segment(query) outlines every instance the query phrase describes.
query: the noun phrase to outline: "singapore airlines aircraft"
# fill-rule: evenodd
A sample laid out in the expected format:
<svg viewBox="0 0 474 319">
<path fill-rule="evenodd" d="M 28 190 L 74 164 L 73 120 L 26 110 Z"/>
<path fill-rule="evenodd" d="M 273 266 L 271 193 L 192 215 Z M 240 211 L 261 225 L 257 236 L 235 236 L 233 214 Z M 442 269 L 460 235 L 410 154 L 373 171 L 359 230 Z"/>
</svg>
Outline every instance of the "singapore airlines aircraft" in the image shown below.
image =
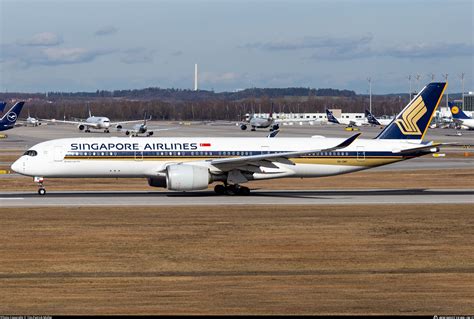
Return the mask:
<svg viewBox="0 0 474 319">
<path fill-rule="evenodd" d="M 272 179 L 287 177 L 308 178 L 344 174 L 414 158 L 439 151 L 440 143 L 422 142 L 428 126 L 446 87 L 447 83 L 429 83 L 375 139 L 358 139 L 359 133 L 347 139 L 335 138 L 234 138 L 222 137 L 218 138 L 196 137 L 169 138 L 147 137 L 138 139 L 122 138 L 71 138 L 52 140 L 37 144 L 25 152 L 12 166 L 12 170 L 20 174 L 34 177 L 39 186 L 38 193 L 42 195 L 46 193 L 43 182 L 45 178 L 63 177 L 61 178 L 88 177 L 100 178 L 137 177 L 147 178 L 150 186 L 161 187 L 177 191 L 189 191 L 206 189 L 211 182 L 223 182 L 214 188 L 217 194 L 249 194 L 249 188 L 240 185 L 253 180 Z"/>
</svg>

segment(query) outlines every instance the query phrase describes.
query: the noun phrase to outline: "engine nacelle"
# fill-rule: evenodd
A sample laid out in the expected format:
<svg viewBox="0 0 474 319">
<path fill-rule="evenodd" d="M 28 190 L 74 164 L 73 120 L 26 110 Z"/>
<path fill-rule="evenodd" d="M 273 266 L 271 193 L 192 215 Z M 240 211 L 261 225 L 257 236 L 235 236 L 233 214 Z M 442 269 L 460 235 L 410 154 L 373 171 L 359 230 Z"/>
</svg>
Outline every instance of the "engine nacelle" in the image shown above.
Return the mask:
<svg viewBox="0 0 474 319">
<path fill-rule="evenodd" d="M 81 131 L 85 129 L 85 125 L 81 124 L 79 124 L 78 127 L 79 130 Z"/>
<path fill-rule="evenodd" d="M 169 190 L 183 191 L 198 190 L 207 189 L 208 185 L 212 182 L 212 178 L 208 168 L 194 165 L 184 164 L 174 164 L 167 167 L 166 176 L 166 183 Z"/>
<path fill-rule="evenodd" d="M 240 126 L 241 130 L 246 130 L 247 129 L 247 125 L 243 124 Z"/>
<path fill-rule="evenodd" d="M 116 128 L 117 130 L 121 130 L 122 129 L 122 125 L 118 124 L 117 123 Z"/>
<path fill-rule="evenodd" d="M 155 187 L 159 187 L 166 188 L 167 186 L 166 176 L 156 176 L 158 177 L 147 178 L 149 186 Z"/>
</svg>

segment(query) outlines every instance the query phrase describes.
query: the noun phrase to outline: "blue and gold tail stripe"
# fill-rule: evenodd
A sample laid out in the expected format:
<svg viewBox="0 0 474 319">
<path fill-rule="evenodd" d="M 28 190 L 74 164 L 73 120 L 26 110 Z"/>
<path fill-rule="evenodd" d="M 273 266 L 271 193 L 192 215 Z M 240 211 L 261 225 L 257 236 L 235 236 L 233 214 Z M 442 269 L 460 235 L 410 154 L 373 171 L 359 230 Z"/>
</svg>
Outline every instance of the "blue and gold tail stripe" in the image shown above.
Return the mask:
<svg viewBox="0 0 474 319">
<path fill-rule="evenodd" d="M 389 124 L 375 139 L 413 139 L 422 140 L 425 134 L 437 107 L 442 97 L 448 83 L 440 82 L 442 83 L 430 83 L 421 91 L 417 97 L 413 100 L 397 115 L 396 119 Z"/>
</svg>

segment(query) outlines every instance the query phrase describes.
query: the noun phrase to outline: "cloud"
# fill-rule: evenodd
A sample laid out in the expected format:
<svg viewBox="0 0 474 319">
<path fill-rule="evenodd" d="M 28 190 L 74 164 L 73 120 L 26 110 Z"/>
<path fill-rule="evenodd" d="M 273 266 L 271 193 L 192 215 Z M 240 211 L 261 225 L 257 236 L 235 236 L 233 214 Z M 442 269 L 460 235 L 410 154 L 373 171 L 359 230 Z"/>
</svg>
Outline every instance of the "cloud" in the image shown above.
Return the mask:
<svg viewBox="0 0 474 319">
<path fill-rule="evenodd" d="M 71 64 L 84 63 L 89 62 L 95 59 L 100 56 L 112 53 L 114 51 L 105 49 L 99 50 L 92 50 L 84 48 L 47 48 L 42 50 L 41 54 L 35 62 L 38 64 L 50 65 Z"/>
<path fill-rule="evenodd" d="M 152 63 L 154 58 L 155 52 L 155 50 L 153 50 L 142 48 L 134 48 L 130 49 L 122 50 L 123 57 L 122 55 L 121 62 L 127 64 L 148 63 Z"/>
<path fill-rule="evenodd" d="M 104 26 L 97 30 L 94 34 L 97 36 L 104 36 L 116 34 L 118 31 L 119 30 L 115 27 L 110 25 L 108 26 Z"/>
<path fill-rule="evenodd" d="M 175 57 L 183 55 L 184 52 L 180 50 L 176 51 L 175 51 L 170 54 Z"/>
<path fill-rule="evenodd" d="M 233 72 L 225 72 L 221 73 L 209 72 L 204 72 L 201 74 L 199 74 L 199 80 L 203 82 L 209 83 L 213 83 L 226 82 L 238 80 L 240 77 L 237 73 Z"/>
<path fill-rule="evenodd" d="M 31 46 L 55 46 L 60 44 L 63 42 L 62 37 L 57 34 L 50 32 L 42 32 L 44 33 L 39 33 L 34 35 L 33 37 L 28 40 L 24 41 L 19 41 L 20 45 Z"/>
<path fill-rule="evenodd" d="M 471 43 L 427 43 L 405 44 L 391 46 L 377 49 L 373 48 L 373 37 L 370 33 L 369 35 L 337 38 L 338 37 L 307 37 L 291 40 L 283 40 L 267 42 L 257 42 L 244 45 L 243 48 L 256 49 L 272 52 L 289 51 L 310 51 L 311 53 L 308 58 L 314 60 L 348 60 L 375 57 L 410 58 L 414 59 L 419 58 L 447 58 L 465 56 L 472 56 L 474 53 L 474 45 Z"/>
<path fill-rule="evenodd" d="M 1 46 L 2 56 L 0 62 L 4 63 L 6 62 L 19 65 L 21 67 L 25 68 L 37 65 L 42 65 L 51 66 L 69 64 L 76 64 L 89 62 L 94 60 L 100 56 L 114 53 L 116 51 L 109 49 L 90 49 L 78 47 L 74 48 L 46 47 L 27 47 L 19 45 L 8 44 Z"/>
<path fill-rule="evenodd" d="M 435 44 L 421 43 L 416 44 L 410 44 L 400 45 L 384 49 L 378 52 L 377 55 L 384 56 L 388 56 L 398 58 L 447 58 L 465 56 L 470 56 L 474 55 L 474 45 L 471 43 L 439 43 Z"/>
<path fill-rule="evenodd" d="M 252 48 L 270 51 L 300 50 L 305 49 L 318 49 L 322 48 L 333 49 L 337 49 L 357 47 L 368 45 L 373 40 L 373 36 L 371 34 L 363 36 L 338 38 L 325 36 L 323 37 L 307 37 L 291 40 L 282 40 L 270 42 L 259 42 L 247 44 L 242 47 L 252 49 Z"/>
</svg>

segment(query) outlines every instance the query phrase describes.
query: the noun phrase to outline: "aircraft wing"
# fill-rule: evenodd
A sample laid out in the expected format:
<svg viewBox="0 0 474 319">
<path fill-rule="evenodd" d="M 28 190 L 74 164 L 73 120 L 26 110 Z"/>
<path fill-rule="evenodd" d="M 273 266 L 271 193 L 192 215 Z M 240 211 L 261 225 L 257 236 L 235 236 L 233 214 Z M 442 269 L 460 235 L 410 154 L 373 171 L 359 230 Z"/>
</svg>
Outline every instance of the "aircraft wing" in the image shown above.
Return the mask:
<svg viewBox="0 0 474 319">
<path fill-rule="evenodd" d="M 68 121 L 64 120 L 48 119 L 39 119 L 39 121 L 44 121 L 54 123 L 60 123 L 76 125 L 83 125 L 86 127 L 92 127 L 94 128 L 98 126 L 98 123 L 93 123 L 82 121 Z"/>
<path fill-rule="evenodd" d="M 299 122 L 315 122 L 322 119 L 310 118 L 304 118 L 300 119 L 294 118 L 296 119 L 276 119 L 275 118 L 274 123 L 282 123 Z"/>
<path fill-rule="evenodd" d="M 150 131 L 155 131 L 153 132 L 159 131 L 163 131 L 179 129 L 181 127 L 172 127 L 168 128 L 152 127 L 147 126 L 147 130 Z"/>
<path fill-rule="evenodd" d="M 212 165 L 223 171 L 229 171 L 247 165 L 261 166 L 262 161 L 276 162 L 280 162 L 292 165 L 295 164 L 289 158 L 295 158 L 307 155 L 313 153 L 325 151 L 331 151 L 344 148 L 350 145 L 354 140 L 358 138 L 361 133 L 357 133 L 339 144 L 328 148 L 321 149 L 317 149 L 301 151 L 296 151 L 280 153 L 264 154 L 259 155 L 245 156 L 233 158 L 216 159 L 208 161 Z"/>
<path fill-rule="evenodd" d="M 142 120 L 125 121 L 112 122 L 110 123 L 111 127 L 113 125 L 125 124 L 134 123 L 141 123 L 143 122 L 143 118 Z"/>
</svg>

